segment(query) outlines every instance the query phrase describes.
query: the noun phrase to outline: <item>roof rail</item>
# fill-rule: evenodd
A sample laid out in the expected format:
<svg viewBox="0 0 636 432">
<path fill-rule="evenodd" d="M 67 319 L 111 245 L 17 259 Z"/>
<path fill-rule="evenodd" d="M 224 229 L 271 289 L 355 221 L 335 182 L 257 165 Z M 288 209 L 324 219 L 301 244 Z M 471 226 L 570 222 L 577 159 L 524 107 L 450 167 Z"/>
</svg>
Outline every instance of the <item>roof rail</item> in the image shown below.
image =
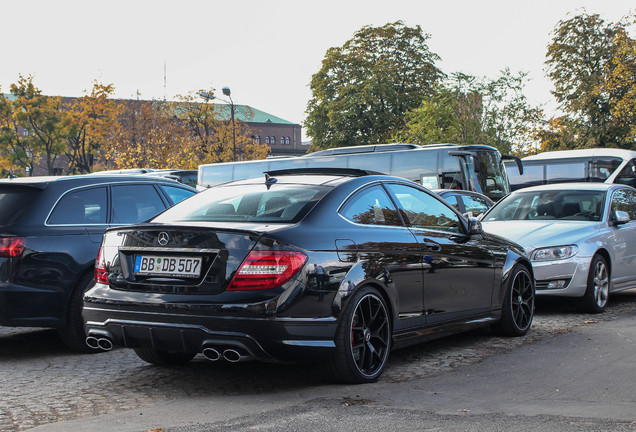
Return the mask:
<svg viewBox="0 0 636 432">
<path fill-rule="evenodd" d="M 421 147 L 414 144 L 405 144 L 397 143 L 395 144 L 367 145 L 344 147 L 340 147 L 323 150 L 304 155 L 301 157 L 309 157 L 335 155 L 350 154 L 360 153 L 383 152 L 390 151 L 407 150 Z"/>
<path fill-rule="evenodd" d="M 387 175 L 376 171 L 350 168 L 339 168 L 321 167 L 313 168 L 307 167 L 305 168 L 294 168 L 274 170 L 265 172 L 269 177 L 274 177 L 278 175 L 331 175 L 344 176 L 357 177 L 369 175 Z"/>
</svg>

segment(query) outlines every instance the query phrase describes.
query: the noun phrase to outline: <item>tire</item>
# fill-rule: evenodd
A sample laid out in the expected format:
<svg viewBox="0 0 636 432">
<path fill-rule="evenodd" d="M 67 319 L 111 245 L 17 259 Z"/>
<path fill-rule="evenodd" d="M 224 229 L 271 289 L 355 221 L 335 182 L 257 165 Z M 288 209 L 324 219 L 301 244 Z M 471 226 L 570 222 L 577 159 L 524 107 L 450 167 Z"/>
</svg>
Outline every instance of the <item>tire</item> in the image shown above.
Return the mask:
<svg viewBox="0 0 636 432">
<path fill-rule="evenodd" d="M 339 383 L 368 383 L 376 381 L 386 367 L 391 345 L 391 321 L 387 306 L 383 298 L 376 289 L 369 287 L 363 287 L 354 294 L 344 310 L 336 335 L 336 351 L 334 355 L 324 366 L 324 370 L 328 378 Z"/>
<path fill-rule="evenodd" d="M 533 319 L 535 304 L 535 291 L 534 280 L 527 267 L 521 264 L 516 264 L 513 268 L 508 279 L 508 285 L 505 292 L 501 319 L 494 327 L 495 331 L 500 334 L 507 336 L 522 336 L 526 334 L 531 326 Z"/>
<path fill-rule="evenodd" d="M 174 352 L 160 351 L 149 348 L 135 348 L 134 350 L 138 357 L 148 363 L 149 363 L 161 366 L 182 366 L 190 362 L 196 355 L 196 353 L 186 353 Z"/>
<path fill-rule="evenodd" d="M 65 345 L 74 352 L 83 353 L 93 353 L 102 352 L 103 350 L 99 348 L 91 348 L 85 343 L 86 335 L 84 325 L 84 321 L 82 317 L 83 299 L 84 293 L 94 286 L 93 272 L 87 272 L 80 277 L 80 279 L 70 296 L 65 327 L 58 330 L 60 337 Z"/>
<path fill-rule="evenodd" d="M 605 258 L 600 255 L 595 255 L 591 262 L 587 282 L 587 287 L 584 296 L 580 299 L 579 307 L 583 312 L 594 313 L 602 313 L 605 309 L 608 300 L 610 285 L 610 271 Z"/>
</svg>

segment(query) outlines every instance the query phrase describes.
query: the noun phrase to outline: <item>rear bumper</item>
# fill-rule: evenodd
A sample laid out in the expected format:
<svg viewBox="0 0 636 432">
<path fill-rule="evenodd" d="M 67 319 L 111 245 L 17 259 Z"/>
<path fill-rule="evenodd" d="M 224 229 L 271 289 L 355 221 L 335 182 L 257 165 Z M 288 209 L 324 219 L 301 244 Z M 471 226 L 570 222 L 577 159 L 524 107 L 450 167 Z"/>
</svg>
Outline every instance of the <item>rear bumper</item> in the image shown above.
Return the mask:
<svg viewBox="0 0 636 432">
<path fill-rule="evenodd" d="M 301 361 L 316 360 L 329 357 L 335 348 L 334 337 L 337 325 L 336 319 L 332 317 L 310 319 L 306 318 L 266 317 L 266 318 L 205 315 L 127 311 L 90 302 L 85 304 L 83 312 L 87 336 L 109 338 L 114 345 L 131 348 L 144 347 L 162 351 L 195 353 L 202 352 L 207 348 L 213 348 L 219 351 L 230 348 L 238 351 L 246 357 L 266 361 Z"/>
</svg>

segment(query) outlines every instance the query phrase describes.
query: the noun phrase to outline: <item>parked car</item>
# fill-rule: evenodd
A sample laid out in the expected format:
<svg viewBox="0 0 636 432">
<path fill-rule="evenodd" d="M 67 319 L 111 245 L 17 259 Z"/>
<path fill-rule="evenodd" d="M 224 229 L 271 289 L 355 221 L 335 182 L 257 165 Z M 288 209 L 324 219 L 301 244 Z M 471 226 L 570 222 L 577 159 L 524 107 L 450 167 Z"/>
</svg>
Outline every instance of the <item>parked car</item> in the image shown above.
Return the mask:
<svg viewBox="0 0 636 432">
<path fill-rule="evenodd" d="M 129 169 L 119 169 L 102 171 L 94 173 L 95 175 L 128 174 L 141 174 L 158 177 L 169 178 L 196 188 L 197 182 L 198 170 L 167 169 L 134 168 Z"/>
<path fill-rule="evenodd" d="M 521 247 L 513 243 L 482 232 L 479 220 L 468 220 L 436 195 L 408 180 L 380 175 L 369 175 L 363 170 L 318 168 L 269 172 L 262 178 L 238 181 L 208 189 L 152 219 L 149 223 L 106 231 L 96 268 L 96 286 L 85 294 L 84 314 L 89 346 L 110 349 L 113 345 L 133 348 L 141 360 L 160 365 L 186 364 L 200 352 L 210 360 L 320 361 L 330 377 L 338 381 L 358 383 L 376 380 L 385 368 L 390 349 L 477 326 L 493 325 L 505 335 L 520 336 L 530 329 L 534 306 L 534 280 L 531 267 Z"/>
<path fill-rule="evenodd" d="M 176 203 L 196 193 L 194 189 L 171 180 L 136 176 L 85 175 L 62 177 L 31 177 L 0 181 L 0 326 L 49 327 L 58 328 L 65 343 L 75 351 L 89 351 L 85 343 L 84 324 L 81 317 L 82 295 L 93 283 L 94 264 L 104 231 L 109 227 L 134 223 L 146 220 Z"/>
<path fill-rule="evenodd" d="M 536 279 L 537 296 L 564 296 L 576 298 L 582 310 L 594 313 L 602 312 L 606 306 L 609 294 L 636 286 L 636 272 L 634 266 L 636 255 L 636 189 L 626 185 L 595 183 L 566 183 L 525 188 L 514 192 L 495 205 L 482 219 L 484 230 L 510 239 L 522 245 L 531 259 Z"/>
<path fill-rule="evenodd" d="M 461 213 L 469 216 L 478 218 L 487 212 L 494 204 L 492 200 L 486 196 L 477 192 L 464 190 L 444 189 L 433 190 Z"/>
</svg>

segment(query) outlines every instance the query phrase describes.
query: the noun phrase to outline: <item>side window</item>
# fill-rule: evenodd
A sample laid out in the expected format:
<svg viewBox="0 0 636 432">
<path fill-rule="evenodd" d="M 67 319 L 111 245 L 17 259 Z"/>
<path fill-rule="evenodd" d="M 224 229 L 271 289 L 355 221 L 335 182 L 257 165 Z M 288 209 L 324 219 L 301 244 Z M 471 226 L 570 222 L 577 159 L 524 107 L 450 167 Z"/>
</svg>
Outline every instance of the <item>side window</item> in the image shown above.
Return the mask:
<svg viewBox="0 0 636 432">
<path fill-rule="evenodd" d="M 441 187 L 444 189 L 466 189 L 466 185 L 464 185 L 460 161 L 459 157 L 446 154 L 443 160 L 443 168 L 442 183 Z"/>
<path fill-rule="evenodd" d="M 195 192 L 185 189 L 177 187 L 171 186 L 166 186 L 162 185 L 160 186 L 169 197 L 173 204 L 176 204 L 185 199 L 195 194 Z"/>
<path fill-rule="evenodd" d="M 461 232 L 461 224 L 458 215 L 449 207 L 442 202 L 422 191 L 405 185 L 389 184 L 387 186 L 397 198 L 411 226 L 418 228 L 456 232 Z"/>
<path fill-rule="evenodd" d="M 112 186 L 112 193 L 113 206 L 112 211 L 112 223 L 119 224 L 128 224 L 141 222 L 152 217 L 165 209 L 165 207 L 158 193 L 152 185 L 132 185 Z"/>
<path fill-rule="evenodd" d="M 466 213 L 472 213 L 473 216 L 476 217 L 486 212 L 490 207 L 487 202 L 483 199 L 479 197 L 470 195 L 465 195 L 462 197 Z"/>
<path fill-rule="evenodd" d="M 615 192 L 612 197 L 611 204 L 611 212 L 610 219 L 614 214 L 616 210 L 628 212 L 630 220 L 636 220 L 636 216 L 633 205 L 634 199 L 634 194 L 630 191 L 623 189 Z"/>
<path fill-rule="evenodd" d="M 402 226 L 402 223 L 393 204 L 384 190 L 381 186 L 373 186 L 363 190 L 347 201 L 340 214 L 347 219 L 358 224 L 371 225 L 379 225 Z"/>
<path fill-rule="evenodd" d="M 47 223 L 58 225 L 79 224 L 83 225 L 98 224 L 106 224 L 107 220 L 107 191 L 105 187 L 76 190 L 66 194 L 59 200 L 52 212 Z"/>
<path fill-rule="evenodd" d="M 621 171 L 617 176 L 614 181 L 614 183 L 623 184 L 630 185 L 628 186 L 636 187 L 636 165 L 634 160 L 631 160 Z"/>
<path fill-rule="evenodd" d="M 443 197 L 447 202 L 455 208 L 459 210 L 459 208 L 458 197 L 455 195 L 447 195 Z"/>
</svg>

